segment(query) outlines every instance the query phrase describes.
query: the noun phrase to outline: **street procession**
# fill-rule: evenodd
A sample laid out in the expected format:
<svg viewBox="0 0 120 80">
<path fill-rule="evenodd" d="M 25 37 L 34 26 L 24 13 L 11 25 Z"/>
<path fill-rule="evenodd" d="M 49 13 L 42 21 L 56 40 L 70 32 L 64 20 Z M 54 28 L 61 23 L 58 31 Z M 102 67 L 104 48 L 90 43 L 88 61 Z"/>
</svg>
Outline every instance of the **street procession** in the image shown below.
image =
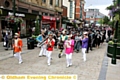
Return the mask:
<svg viewBox="0 0 120 80">
<path fill-rule="evenodd" d="M 120 80 L 120 0 L 0 0 L 0 80 Z"/>
</svg>

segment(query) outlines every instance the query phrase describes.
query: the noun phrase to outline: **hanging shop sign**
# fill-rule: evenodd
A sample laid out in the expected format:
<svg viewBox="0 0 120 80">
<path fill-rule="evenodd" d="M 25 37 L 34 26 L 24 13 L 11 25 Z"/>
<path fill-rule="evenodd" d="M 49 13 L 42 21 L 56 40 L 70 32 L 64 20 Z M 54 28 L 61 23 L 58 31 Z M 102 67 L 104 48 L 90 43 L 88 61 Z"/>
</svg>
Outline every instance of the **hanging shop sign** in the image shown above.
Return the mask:
<svg viewBox="0 0 120 80">
<path fill-rule="evenodd" d="M 54 17 L 46 16 L 42 16 L 42 19 L 45 20 L 56 21 L 56 18 Z"/>
<path fill-rule="evenodd" d="M 16 16 L 21 17 L 25 17 L 25 14 L 19 13 L 15 13 Z M 8 12 L 8 15 L 12 16 L 14 14 L 12 12 Z"/>
</svg>

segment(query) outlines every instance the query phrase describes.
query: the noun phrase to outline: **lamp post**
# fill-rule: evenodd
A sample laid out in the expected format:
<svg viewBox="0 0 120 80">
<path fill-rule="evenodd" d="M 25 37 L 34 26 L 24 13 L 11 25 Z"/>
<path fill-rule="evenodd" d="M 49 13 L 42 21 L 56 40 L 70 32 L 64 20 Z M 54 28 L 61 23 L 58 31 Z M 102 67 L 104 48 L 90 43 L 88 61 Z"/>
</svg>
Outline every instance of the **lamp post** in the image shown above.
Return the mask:
<svg viewBox="0 0 120 80">
<path fill-rule="evenodd" d="M 15 5 L 16 7 L 15 2 L 15 0 L 12 0 L 13 6 L 13 16 L 15 16 L 16 10 Z"/>
<path fill-rule="evenodd" d="M 12 0 L 13 8 L 12 7 L 13 11 L 13 15 L 15 18 L 16 14 L 15 16 L 16 11 L 15 4 L 15 0 Z M 14 23 L 14 27 L 11 29 L 13 29 L 12 32 L 13 37 L 17 29 L 16 23 Z"/>
<path fill-rule="evenodd" d="M 114 64 L 116 64 L 116 57 L 117 45 L 117 37 L 118 33 L 117 35 L 118 30 L 117 32 L 119 24 L 119 20 L 118 20 L 117 20 L 115 25 L 113 26 L 115 26 L 115 30 L 114 43 L 114 53 L 113 54 L 111 63 Z M 117 1 L 117 5 L 116 9 L 118 9 L 120 2 L 120 0 L 115 1 L 117 0 L 113 0 L 114 5 Z M 119 15 L 119 19 L 120 19 L 120 13 Z"/>
</svg>

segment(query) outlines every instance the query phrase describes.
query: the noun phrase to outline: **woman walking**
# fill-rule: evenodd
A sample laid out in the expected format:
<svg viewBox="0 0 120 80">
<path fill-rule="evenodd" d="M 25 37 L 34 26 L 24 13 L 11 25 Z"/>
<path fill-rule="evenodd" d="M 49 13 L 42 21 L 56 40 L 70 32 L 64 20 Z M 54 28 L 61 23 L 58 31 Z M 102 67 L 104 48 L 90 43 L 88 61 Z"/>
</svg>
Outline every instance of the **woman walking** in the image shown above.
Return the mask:
<svg viewBox="0 0 120 80">
<path fill-rule="evenodd" d="M 84 32 L 84 35 L 82 40 L 81 38 L 82 42 L 82 50 L 83 56 L 83 60 L 86 61 L 86 52 L 88 45 L 88 33 L 86 32 Z"/>
<path fill-rule="evenodd" d="M 67 40 L 66 40 L 64 44 L 66 45 L 64 46 L 65 48 L 66 59 L 67 63 L 67 67 L 70 67 L 72 64 L 72 57 L 74 46 L 74 40 L 71 39 L 71 37 L 73 36 L 69 35 Z"/>
</svg>

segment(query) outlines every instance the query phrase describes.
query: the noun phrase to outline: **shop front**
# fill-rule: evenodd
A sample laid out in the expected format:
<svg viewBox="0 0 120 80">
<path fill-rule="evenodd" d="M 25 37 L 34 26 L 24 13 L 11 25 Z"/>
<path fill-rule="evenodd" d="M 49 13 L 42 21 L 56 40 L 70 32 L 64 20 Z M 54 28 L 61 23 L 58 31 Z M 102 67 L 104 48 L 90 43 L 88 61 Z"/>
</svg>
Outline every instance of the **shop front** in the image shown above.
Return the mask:
<svg viewBox="0 0 120 80">
<path fill-rule="evenodd" d="M 29 34 L 31 33 L 29 32 L 33 32 L 29 29 L 33 29 L 31 28 L 35 27 L 35 21 L 38 14 L 29 13 L 20 11 L 16 11 L 15 15 L 17 16 L 15 17 L 21 17 L 23 20 L 23 22 L 19 23 L 17 26 L 17 27 L 20 31 L 21 35 L 25 37 Z M 0 8 L 0 32 L 5 31 L 7 27 L 9 30 L 14 28 L 16 27 L 12 24 L 7 22 L 9 21 L 6 21 L 6 17 L 8 16 L 12 16 L 13 15 L 13 11 L 11 10 Z M 2 37 L 2 34 L 0 34 L 0 41 Z"/>
<path fill-rule="evenodd" d="M 42 16 L 42 28 L 47 28 L 48 29 L 55 30 L 56 28 L 56 18 L 54 17 L 46 16 Z"/>
</svg>

